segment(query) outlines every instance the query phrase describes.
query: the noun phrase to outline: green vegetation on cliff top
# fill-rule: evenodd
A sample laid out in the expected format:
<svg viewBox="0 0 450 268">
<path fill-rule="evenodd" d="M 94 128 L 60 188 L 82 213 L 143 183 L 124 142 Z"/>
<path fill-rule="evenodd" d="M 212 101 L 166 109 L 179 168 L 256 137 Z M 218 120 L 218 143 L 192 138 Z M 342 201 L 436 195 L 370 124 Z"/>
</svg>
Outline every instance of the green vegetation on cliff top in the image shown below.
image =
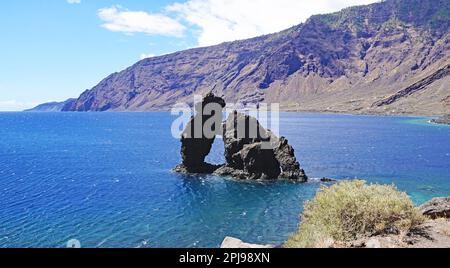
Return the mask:
<svg viewBox="0 0 450 268">
<path fill-rule="evenodd" d="M 447 31 L 450 25 L 450 1 L 446 0 L 387 0 L 384 5 L 375 4 L 364 6 L 351 7 L 335 13 L 330 14 L 313 16 L 311 19 L 325 24 L 334 29 L 349 29 L 355 32 L 369 30 L 368 27 L 383 27 L 384 22 L 389 18 L 395 18 L 396 21 L 402 24 L 410 24 L 417 27 L 423 27 L 435 31 Z"/>
</svg>

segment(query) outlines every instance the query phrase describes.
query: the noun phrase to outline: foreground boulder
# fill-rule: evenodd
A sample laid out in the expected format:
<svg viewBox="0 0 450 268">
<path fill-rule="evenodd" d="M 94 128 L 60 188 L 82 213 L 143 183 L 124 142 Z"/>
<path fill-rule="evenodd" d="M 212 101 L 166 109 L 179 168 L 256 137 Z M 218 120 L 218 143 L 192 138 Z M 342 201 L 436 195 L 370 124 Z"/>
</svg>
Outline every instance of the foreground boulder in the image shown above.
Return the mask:
<svg viewBox="0 0 450 268">
<path fill-rule="evenodd" d="M 264 245 L 252 244 L 246 243 L 239 239 L 231 237 L 226 237 L 222 243 L 220 248 L 231 249 L 250 248 L 254 248 L 256 249 L 261 248 L 259 249 L 268 248 L 275 248 L 275 246 L 273 245 Z"/>
<path fill-rule="evenodd" d="M 419 207 L 419 208 L 425 216 L 427 216 L 433 219 L 440 218 L 450 218 L 450 197 L 445 197 L 447 198 L 434 198 L 428 202 Z"/>
<path fill-rule="evenodd" d="M 196 105 L 195 109 L 196 111 L 196 115 L 192 117 L 181 136 L 181 148 L 182 164 L 176 167 L 174 171 L 186 173 L 204 173 L 209 174 L 215 171 L 219 166 L 209 164 L 205 162 L 205 158 L 210 152 L 215 139 L 215 134 L 220 133 L 220 125 L 216 125 L 212 124 L 212 130 L 216 129 L 214 135 L 204 133 L 204 127 L 207 122 L 214 117 L 216 117 L 216 121 L 222 122 L 222 111 L 226 104 L 222 98 L 218 97 L 211 93 L 205 96 L 202 102 Z M 208 105 L 212 105 L 217 109 L 208 115 L 203 112 Z"/>
<path fill-rule="evenodd" d="M 216 170 L 215 174 L 220 175 L 231 176 L 240 179 L 286 179 L 307 182 L 307 177 L 297 160 L 293 148 L 284 137 L 278 138 L 270 131 L 261 126 L 255 118 L 236 112 L 234 112 L 228 119 L 224 125 L 223 139 L 225 148 L 225 154 L 226 164 L 222 167 Z"/>
</svg>

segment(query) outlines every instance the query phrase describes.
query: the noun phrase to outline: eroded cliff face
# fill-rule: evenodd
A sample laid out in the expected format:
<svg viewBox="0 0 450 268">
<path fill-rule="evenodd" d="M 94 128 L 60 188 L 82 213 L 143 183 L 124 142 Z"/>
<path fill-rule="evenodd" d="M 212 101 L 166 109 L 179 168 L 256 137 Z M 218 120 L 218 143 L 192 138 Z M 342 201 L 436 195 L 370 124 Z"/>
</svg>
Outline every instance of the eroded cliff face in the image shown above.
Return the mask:
<svg viewBox="0 0 450 268">
<path fill-rule="evenodd" d="M 109 76 L 92 89 L 85 92 L 74 102 L 63 108 L 70 111 L 141 111 L 170 109 L 176 102 L 193 103 L 192 94 L 204 94 L 214 88 L 216 93 L 223 96 L 227 102 L 258 103 L 263 102 L 280 103 L 283 110 L 308 111 L 333 111 L 340 112 L 441 114 L 450 113 L 450 97 L 448 67 L 450 63 L 449 24 L 450 0 L 390 0 L 372 5 L 350 8 L 334 14 L 313 16 L 305 23 L 275 34 L 203 48 L 198 48 L 163 56 L 146 59 L 121 72 Z M 412 86 L 425 80 L 426 84 L 408 94 L 400 94 Z M 388 103 L 375 105 L 394 95 L 398 96 Z M 444 75 L 435 76 L 436 72 Z"/>
</svg>

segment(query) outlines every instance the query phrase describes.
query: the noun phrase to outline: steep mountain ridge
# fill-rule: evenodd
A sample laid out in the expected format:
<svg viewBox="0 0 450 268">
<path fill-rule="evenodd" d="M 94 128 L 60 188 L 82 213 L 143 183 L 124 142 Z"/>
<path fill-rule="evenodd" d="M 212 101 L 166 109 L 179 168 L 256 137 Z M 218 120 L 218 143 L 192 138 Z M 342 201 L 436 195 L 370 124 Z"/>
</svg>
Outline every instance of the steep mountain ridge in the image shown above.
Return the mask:
<svg viewBox="0 0 450 268">
<path fill-rule="evenodd" d="M 400 113 L 433 115 L 450 113 L 450 81 L 448 67 L 450 63 L 449 25 L 450 0 L 390 0 L 370 5 L 348 8 L 332 14 L 312 16 L 307 22 L 281 32 L 245 40 L 225 43 L 211 47 L 197 48 L 143 60 L 121 72 L 112 74 L 90 90 L 86 91 L 75 101 L 64 106 L 63 111 L 142 111 L 170 109 L 177 102 L 193 103 L 193 94 L 204 94 L 213 89 L 216 94 L 224 97 L 227 102 L 257 103 L 262 102 L 279 102 L 282 110 L 396 114 Z M 419 83 L 421 90 L 407 90 Z"/>
</svg>

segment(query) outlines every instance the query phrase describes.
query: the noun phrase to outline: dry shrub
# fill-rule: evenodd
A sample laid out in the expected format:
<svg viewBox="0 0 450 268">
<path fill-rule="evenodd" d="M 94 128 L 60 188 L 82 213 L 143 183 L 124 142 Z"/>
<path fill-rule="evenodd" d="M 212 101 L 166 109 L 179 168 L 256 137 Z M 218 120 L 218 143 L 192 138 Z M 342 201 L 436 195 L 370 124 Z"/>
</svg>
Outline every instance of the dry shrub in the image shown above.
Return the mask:
<svg viewBox="0 0 450 268">
<path fill-rule="evenodd" d="M 322 188 L 313 200 L 306 203 L 299 231 L 287 241 L 285 247 L 326 247 L 330 245 L 330 241 L 350 241 L 373 235 L 387 233 L 404 232 L 422 223 L 424 218 L 409 198 L 406 193 L 398 191 L 393 185 L 369 185 L 364 181 L 356 180 L 340 182 L 328 188 Z"/>
</svg>

